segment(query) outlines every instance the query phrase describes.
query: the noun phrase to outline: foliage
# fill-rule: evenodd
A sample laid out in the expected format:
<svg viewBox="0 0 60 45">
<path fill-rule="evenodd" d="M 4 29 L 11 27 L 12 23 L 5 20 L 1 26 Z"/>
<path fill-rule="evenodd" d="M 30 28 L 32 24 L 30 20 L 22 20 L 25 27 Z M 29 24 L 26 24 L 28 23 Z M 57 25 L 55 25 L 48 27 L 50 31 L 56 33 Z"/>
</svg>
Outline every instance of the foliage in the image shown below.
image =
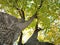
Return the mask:
<svg viewBox="0 0 60 45">
<path fill-rule="evenodd" d="M 38 39 L 41 41 L 46 41 L 53 42 L 57 44 L 58 43 L 60 43 L 60 39 L 59 41 L 60 37 L 60 0 L 42 0 L 44 1 L 42 6 L 41 9 L 38 10 L 38 14 L 37 17 L 38 15 L 39 26 L 42 28 L 44 28 L 44 30 L 39 32 Z M 3 11 L 4 8 L 4 11 L 10 14 L 15 16 L 15 17 L 19 18 L 19 14 L 17 10 L 16 11 L 16 7 L 17 7 L 24 10 L 25 16 L 27 21 L 28 20 L 30 16 L 31 17 L 36 11 L 38 7 L 41 3 L 41 0 L 0 0 L 0 11 Z M 35 26 L 36 20 L 34 20 L 30 25 L 28 28 L 27 26 L 28 30 L 31 28 L 34 28 Z M 26 29 L 25 28 L 25 30 L 26 30 Z M 30 33 L 31 32 L 29 32 L 29 33 Z"/>
</svg>

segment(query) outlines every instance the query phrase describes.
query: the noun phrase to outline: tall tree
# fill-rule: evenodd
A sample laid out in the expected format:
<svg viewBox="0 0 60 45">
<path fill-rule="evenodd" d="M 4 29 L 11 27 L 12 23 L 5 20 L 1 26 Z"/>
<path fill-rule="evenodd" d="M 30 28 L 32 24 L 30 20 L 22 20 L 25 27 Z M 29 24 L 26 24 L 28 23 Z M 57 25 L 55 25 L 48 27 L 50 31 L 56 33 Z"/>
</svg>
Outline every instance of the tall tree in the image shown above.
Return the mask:
<svg viewBox="0 0 60 45">
<path fill-rule="evenodd" d="M 40 30 L 44 30 L 39 27 L 38 26 L 38 20 L 35 27 L 35 30 L 33 34 L 32 35 L 24 45 L 54 45 L 54 44 L 47 42 L 39 42 L 37 38 L 38 37 L 38 33 Z"/>
</svg>

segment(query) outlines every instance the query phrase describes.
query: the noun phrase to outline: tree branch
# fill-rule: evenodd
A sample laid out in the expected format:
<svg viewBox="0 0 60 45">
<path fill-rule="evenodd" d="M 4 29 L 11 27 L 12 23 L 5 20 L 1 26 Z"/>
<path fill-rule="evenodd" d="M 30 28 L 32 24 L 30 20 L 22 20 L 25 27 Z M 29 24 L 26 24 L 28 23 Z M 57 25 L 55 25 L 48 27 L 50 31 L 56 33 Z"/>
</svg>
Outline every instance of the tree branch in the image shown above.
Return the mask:
<svg viewBox="0 0 60 45">
<path fill-rule="evenodd" d="M 37 13 L 40 8 L 41 8 L 44 1 L 42 0 L 41 1 L 41 3 L 37 9 L 34 15 L 36 15 L 36 19 L 37 17 Z"/>
<path fill-rule="evenodd" d="M 19 13 L 19 14 L 21 17 L 22 22 L 25 22 L 25 18 L 24 11 L 22 9 L 16 8 Z"/>
</svg>

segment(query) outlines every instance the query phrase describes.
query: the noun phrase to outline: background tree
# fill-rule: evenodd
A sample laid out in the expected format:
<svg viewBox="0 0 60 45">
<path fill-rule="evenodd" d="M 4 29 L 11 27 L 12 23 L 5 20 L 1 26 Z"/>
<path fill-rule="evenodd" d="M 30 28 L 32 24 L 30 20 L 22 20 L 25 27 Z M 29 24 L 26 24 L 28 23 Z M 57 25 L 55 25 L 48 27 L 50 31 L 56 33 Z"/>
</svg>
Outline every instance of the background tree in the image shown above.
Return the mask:
<svg viewBox="0 0 60 45">
<path fill-rule="evenodd" d="M 47 42 L 39 42 L 37 38 L 38 34 L 39 31 L 42 30 L 44 30 L 39 27 L 38 26 L 38 21 L 37 21 L 34 32 L 32 35 L 24 45 L 54 45 L 54 44 Z"/>
</svg>

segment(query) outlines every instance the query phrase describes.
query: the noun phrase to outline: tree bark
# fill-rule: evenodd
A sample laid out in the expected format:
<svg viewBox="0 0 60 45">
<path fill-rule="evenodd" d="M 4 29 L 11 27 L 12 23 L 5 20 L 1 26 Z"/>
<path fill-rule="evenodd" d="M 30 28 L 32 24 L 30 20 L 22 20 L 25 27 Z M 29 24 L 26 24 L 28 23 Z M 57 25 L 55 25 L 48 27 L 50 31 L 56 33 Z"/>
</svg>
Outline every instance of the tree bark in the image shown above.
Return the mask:
<svg viewBox="0 0 60 45">
<path fill-rule="evenodd" d="M 17 18 L 6 13 L 0 12 L 0 43 L 4 44 L 8 42 L 13 42 L 17 40 L 18 36 L 19 36 L 21 31 L 24 29 L 32 22 L 36 15 L 33 15 L 30 19 L 30 20 L 23 22 L 19 22 Z"/>
</svg>

